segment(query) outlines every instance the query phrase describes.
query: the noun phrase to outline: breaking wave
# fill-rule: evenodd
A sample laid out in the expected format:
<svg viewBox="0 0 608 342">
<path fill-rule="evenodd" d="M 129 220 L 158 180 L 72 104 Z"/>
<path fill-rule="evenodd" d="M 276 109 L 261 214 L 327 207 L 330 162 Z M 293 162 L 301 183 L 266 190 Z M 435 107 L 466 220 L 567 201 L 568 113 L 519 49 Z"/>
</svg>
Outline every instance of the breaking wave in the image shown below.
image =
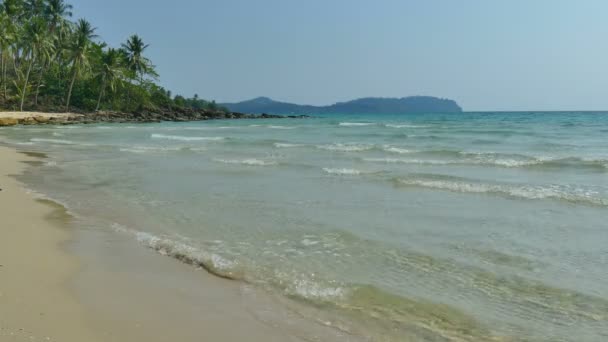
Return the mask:
<svg viewBox="0 0 608 342">
<path fill-rule="evenodd" d="M 35 142 L 48 143 L 55 144 L 72 145 L 77 144 L 76 142 L 68 140 L 53 139 L 34 138 L 30 139 L 31 142 Z"/>
<path fill-rule="evenodd" d="M 403 124 L 385 124 L 385 127 L 392 128 L 426 128 L 431 127 L 426 125 L 421 125 Z"/>
<path fill-rule="evenodd" d="M 225 137 L 209 137 L 187 136 L 165 135 L 163 134 L 152 134 L 151 137 L 153 139 L 164 139 L 168 140 L 187 141 L 220 141 L 226 139 Z"/>
<path fill-rule="evenodd" d="M 359 127 L 376 125 L 375 123 L 361 122 L 341 122 L 337 125 L 339 126 L 346 127 Z"/>
<path fill-rule="evenodd" d="M 464 193 L 489 194 L 495 194 L 515 198 L 533 200 L 547 199 L 560 200 L 569 202 L 601 206 L 608 206 L 608 198 L 602 196 L 598 191 L 578 186 L 570 186 L 553 184 L 545 185 L 490 184 L 478 182 L 464 178 L 448 176 L 434 175 L 412 175 L 414 176 L 395 179 L 396 184 L 402 186 L 410 186 Z"/>
<path fill-rule="evenodd" d="M 359 175 L 363 173 L 359 170 L 346 168 L 323 168 L 323 171 L 329 174 L 336 175 L 349 175 L 347 176 Z"/>
<path fill-rule="evenodd" d="M 275 161 L 270 161 L 252 158 L 249 158 L 245 159 L 214 159 L 214 161 L 227 164 L 237 164 L 251 166 L 272 166 L 277 165 L 279 164 Z"/>
<path fill-rule="evenodd" d="M 373 145 L 365 144 L 348 144 L 336 143 L 338 144 L 318 145 L 317 148 L 324 150 L 342 152 L 358 152 L 367 151 L 373 149 L 374 147 Z"/>
</svg>

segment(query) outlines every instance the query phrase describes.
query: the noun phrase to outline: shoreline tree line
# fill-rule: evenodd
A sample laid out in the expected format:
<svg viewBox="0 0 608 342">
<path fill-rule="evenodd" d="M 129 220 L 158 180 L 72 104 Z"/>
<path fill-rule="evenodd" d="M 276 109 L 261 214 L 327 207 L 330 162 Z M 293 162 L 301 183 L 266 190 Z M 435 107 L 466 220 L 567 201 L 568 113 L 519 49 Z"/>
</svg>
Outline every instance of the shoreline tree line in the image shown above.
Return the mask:
<svg viewBox="0 0 608 342">
<path fill-rule="evenodd" d="M 227 111 L 212 101 L 201 100 L 196 94 L 191 98 L 175 95 L 157 84 L 159 76 L 152 62 L 145 55 L 148 46 L 138 34 L 131 35 L 120 47 L 111 47 L 99 39 L 96 27 L 84 19 L 72 20 L 73 6 L 62 0 L 0 0 L 0 110 L 71 111 L 91 112 L 96 111 L 136 112 L 146 110 L 205 109 L 215 111 Z"/>
</svg>

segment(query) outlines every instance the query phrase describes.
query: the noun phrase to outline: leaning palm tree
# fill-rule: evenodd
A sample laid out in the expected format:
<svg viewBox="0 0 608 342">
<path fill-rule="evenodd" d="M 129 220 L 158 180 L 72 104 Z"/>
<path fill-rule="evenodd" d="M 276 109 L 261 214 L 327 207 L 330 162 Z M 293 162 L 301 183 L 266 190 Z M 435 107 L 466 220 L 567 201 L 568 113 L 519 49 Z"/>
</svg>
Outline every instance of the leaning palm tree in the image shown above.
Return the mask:
<svg viewBox="0 0 608 342">
<path fill-rule="evenodd" d="M 112 93 L 114 93 L 118 82 L 121 81 L 123 74 L 122 57 L 120 51 L 110 47 L 106 52 L 102 52 L 101 61 L 101 68 L 98 75 L 101 77 L 101 87 L 95 112 L 99 110 L 102 99 L 108 85 Z"/>
<path fill-rule="evenodd" d="M 53 48 L 52 40 L 49 37 L 45 19 L 36 16 L 25 25 L 23 39 L 24 46 L 23 50 L 26 51 L 26 56 L 29 60 L 22 87 L 20 90 L 21 98 L 20 105 L 20 109 L 22 112 L 29 84 L 30 74 L 35 63 L 39 61 L 45 61 L 50 58 Z"/>
<path fill-rule="evenodd" d="M 98 36 L 94 33 L 96 29 L 87 21 L 80 18 L 76 24 L 75 30 L 72 35 L 68 48 L 72 74 L 66 101 L 66 111 L 69 111 L 70 102 L 74 84 L 77 78 L 83 70 L 87 68 L 89 63 L 89 53 L 93 40 Z"/>
</svg>

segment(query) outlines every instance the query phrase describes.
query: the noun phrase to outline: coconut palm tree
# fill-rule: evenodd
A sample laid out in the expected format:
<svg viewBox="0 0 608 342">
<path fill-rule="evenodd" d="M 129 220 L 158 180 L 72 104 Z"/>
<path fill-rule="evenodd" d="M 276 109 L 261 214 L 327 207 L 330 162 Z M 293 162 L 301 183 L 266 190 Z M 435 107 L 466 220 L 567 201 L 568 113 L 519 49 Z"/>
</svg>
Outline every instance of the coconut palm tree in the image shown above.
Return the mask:
<svg viewBox="0 0 608 342">
<path fill-rule="evenodd" d="M 4 0 L 0 5 L 0 34 L 1 78 L 3 89 L 3 95 L 5 102 L 8 97 L 8 90 L 7 85 L 9 84 L 8 73 L 9 63 L 12 62 L 13 70 L 17 75 L 17 59 L 19 55 L 19 47 L 18 45 L 21 27 L 20 18 L 24 7 L 23 0 Z"/>
<path fill-rule="evenodd" d="M 143 56 L 144 51 L 150 46 L 144 43 L 142 39 L 137 35 L 135 34 L 128 39 L 126 43 L 122 44 L 122 48 L 126 53 L 128 69 L 132 72 L 135 77 L 139 77 L 140 84 L 143 84 L 144 78 L 147 74 L 156 77 L 157 75 L 150 60 Z"/>
<path fill-rule="evenodd" d="M 72 10 L 73 6 L 67 3 L 63 0 L 48 0 L 45 9 L 44 14 L 47 19 L 49 23 L 49 28 L 51 32 L 55 32 L 58 28 L 65 27 L 69 22 L 67 18 L 72 17 Z"/>
<path fill-rule="evenodd" d="M 32 69 L 34 65 L 37 61 L 45 61 L 49 59 L 54 47 L 48 33 L 46 22 L 42 17 L 36 17 L 27 22 L 24 28 L 23 41 L 24 45 L 25 57 L 29 59 L 22 88 L 20 90 L 21 97 L 20 110 L 23 111 L 24 102 L 29 84 L 29 80 Z"/>
<path fill-rule="evenodd" d="M 101 77 L 101 87 L 95 111 L 99 111 L 102 98 L 108 86 L 113 94 L 115 90 L 117 83 L 121 81 L 123 74 L 122 57 L 120 51 L 110 47 L 106 52 L 102 52 L 101 61 L 101 68 L 98 75 Z"/>
<path fill-rule="evenodd" d="M 95 28 L 87 21 L 83 19 L 79 19 L 77 23 L 74 31 L 70 40 L 68 49 L 69 53 L 69 58 L 71 65 L 71 72 L 72 74 L 66 101 L 66 111 L 69 111 L 69 107 L 74 84 L 77 78 L 83 70 L 87 68 L 89 64 L 89 52 L 94 39 L 98 37 L 95 33 L 96 28 Z"/>
<path fill-rule="evenodd" d="M 33 17 L 40 16 L 45 12 L 45 1 L 43 0 L 25 0 L 24 4 L 23 6 L 24 10 L 22 14 L 23 15 L 25 20 L 26 20 Z"/>
</svg>

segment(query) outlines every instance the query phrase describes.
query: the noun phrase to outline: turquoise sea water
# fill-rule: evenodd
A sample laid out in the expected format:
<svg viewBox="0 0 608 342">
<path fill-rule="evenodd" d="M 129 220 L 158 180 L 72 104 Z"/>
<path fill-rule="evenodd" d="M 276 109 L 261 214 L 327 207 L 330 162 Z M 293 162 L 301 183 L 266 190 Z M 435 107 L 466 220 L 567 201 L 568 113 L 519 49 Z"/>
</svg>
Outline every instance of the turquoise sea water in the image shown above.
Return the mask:
<svg viewBox="0 0 608 342">
<path fill-rule="evenodd" d="M 314 308 L 345 325 L 351 324 L 373 340 L 474 341 L 608 341 L 608 113 L 466 113 L 396 116 L 346 115 L 307 119 L 219 121 L 163 124 L 20 127 L 0 129 L 0 141 L 26 149 L 45 152 L 50 156 L 32 187 L 63 203 L 82 218 L 86 228 L 110 230 L 160 252 Z"/>
</svg>

